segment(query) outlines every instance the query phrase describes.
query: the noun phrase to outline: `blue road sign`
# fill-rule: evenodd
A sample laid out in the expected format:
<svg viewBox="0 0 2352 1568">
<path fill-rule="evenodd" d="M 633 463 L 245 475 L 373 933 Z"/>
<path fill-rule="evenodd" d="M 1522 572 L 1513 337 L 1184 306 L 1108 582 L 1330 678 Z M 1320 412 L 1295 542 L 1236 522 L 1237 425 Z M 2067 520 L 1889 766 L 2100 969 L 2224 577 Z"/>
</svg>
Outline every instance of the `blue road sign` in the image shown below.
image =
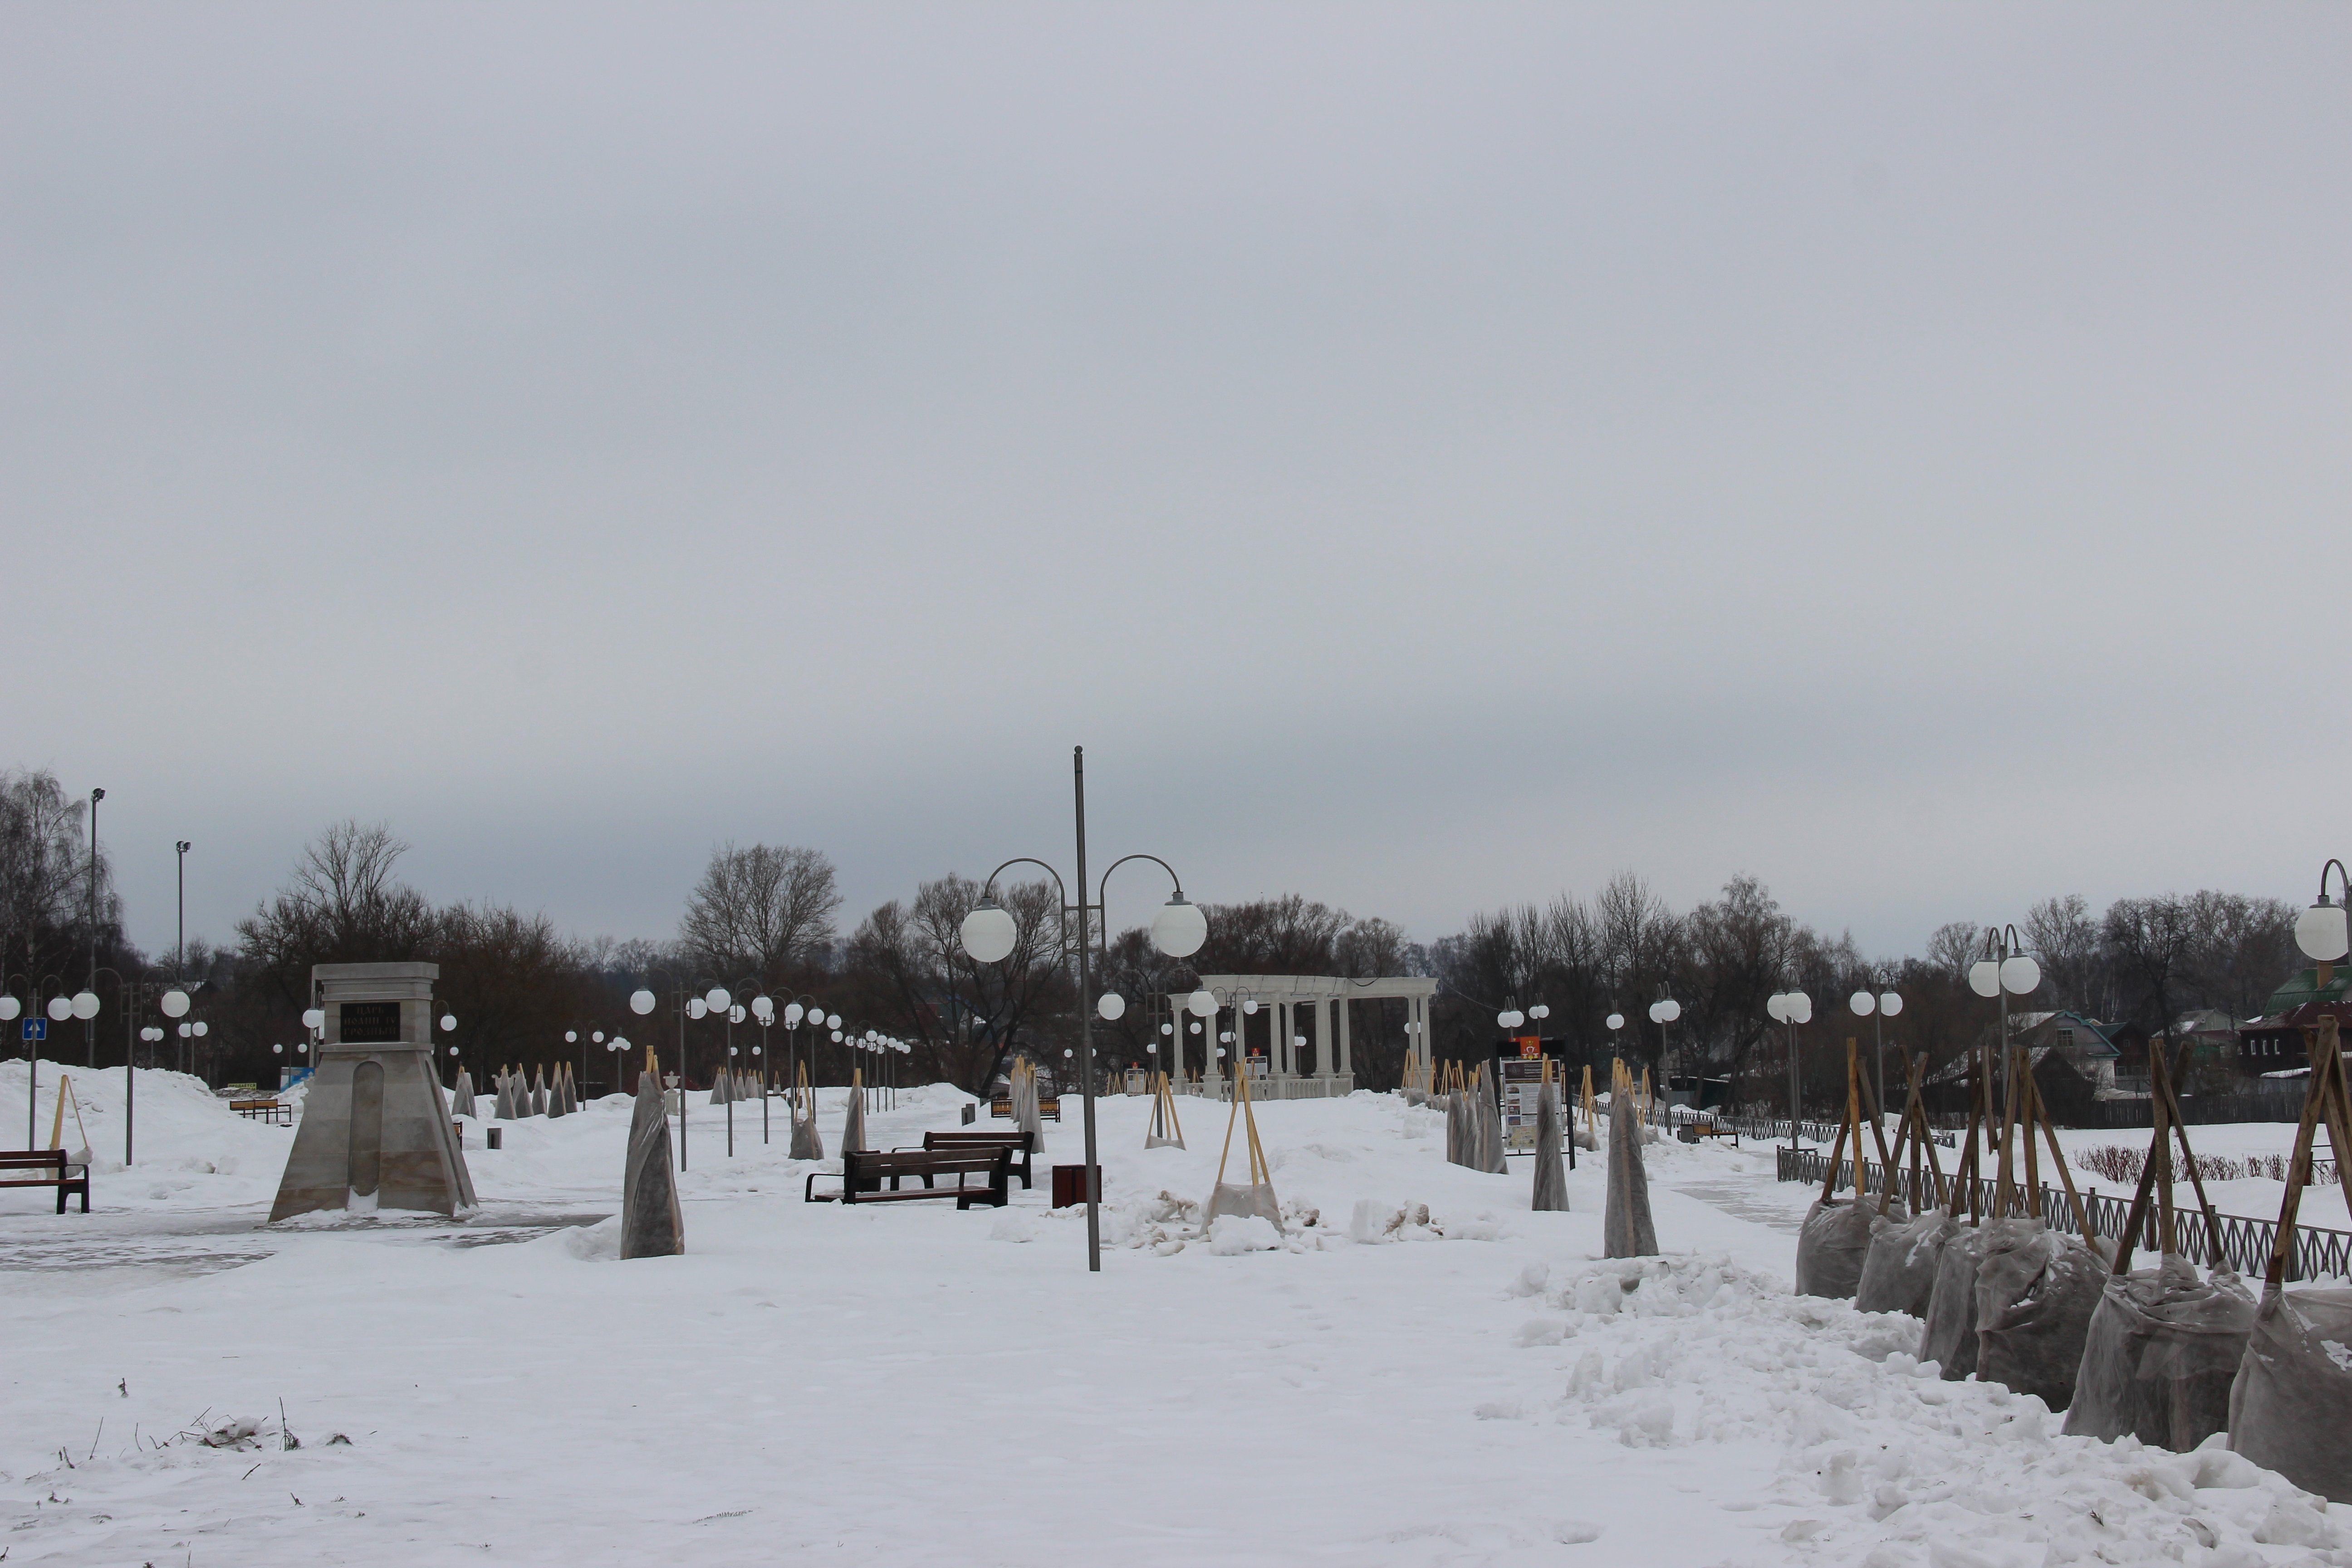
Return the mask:
<svg viewBox="0 0 2352 1568">
<path fill-rule="evenodd" d="M 48 1020 L 45 1017 L 23 1019 L 22 1024 L 22 1039 L 27 1042 L 46 1042 L 47 1027 Z"/>
</svg>

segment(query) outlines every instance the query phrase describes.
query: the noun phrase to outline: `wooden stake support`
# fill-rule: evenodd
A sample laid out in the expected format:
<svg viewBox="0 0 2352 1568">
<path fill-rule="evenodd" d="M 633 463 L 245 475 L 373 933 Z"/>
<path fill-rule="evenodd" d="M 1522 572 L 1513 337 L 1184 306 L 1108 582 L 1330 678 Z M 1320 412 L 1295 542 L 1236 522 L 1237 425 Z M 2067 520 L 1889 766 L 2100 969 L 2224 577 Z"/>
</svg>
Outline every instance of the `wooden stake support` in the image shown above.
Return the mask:
<svg viewBox="0 0 2352 1568">
<path fill-rule="evenodd" d="M 1969 1109 L 1965 1151 L 1958 1161 L 1948 1198 L 1947 1214 L 1956 1220 L 1965 1195 L 1971 1226 L 1982 1219 L 1977 1188 L 1980 1174 L 1980 1151 L 1987 1113 L 1987 1076 L 1980 1050 L 1971 1047 L 1969 1054 Z"/>
<path fill-rule="evenodd" d="M 2310 1175 L 2314 1140 L 2318 1123 L 2325 1121 L 2348 1207 L 2352 1205 L 2352 1094 L 2347 1094 L 2337 1019 L 2328 1015 L 2319 1019 L 2316 1027 L 2305 1029 L 2311 1065 L 2305 1104 L 2301 1116 L 2272 1252 L 2264 1275 L 2264 1300 L 2283 1289 L 2287 1263 L 2292 1256 L 2301 1195 Z"/>
<path fill-rule="evenodd" d="M 1181 1148 L 1184 1146 L 1171 1083 L 1167 1074 L 1161 1071 L 1154 1075 L 1154 1106 L 1148 1132 L 1149 1137 L 1160 1139 Z"/>
<path fill-rule="evenodd" d="M 1246 1128 L 1245 1142 L 1250 1186 L 1270 1185 L 1270 1167 L 1265 1159 L 1252 1109 L 1247 1073 L 1236 1074 L 1233 1102 L 1217 1178 L 1218 1184 L 1223 1184 L 1236 1119 L 1244 1123 Z"/>
<path fill-rule="evenodd" d="M 1843 1152 L 1848 1148 L 1850 1136 L 1854 1168 L 1853 1185 L 1856 1198 L 1864 1197 L 1866 1185 L 1861 1137 L 1862 1093 L 1855 1039 L 1847 1038 L 1846 1080 L 1848 1092 L 1844 1115 L 1840 1122 L 1828 1163 L 1822 1197 L 1824 1204 L 1832 1200 Z M 1883 1167 L 1886 1157 L 1882 1132 L 1880 1146 Z"/>
</svg>

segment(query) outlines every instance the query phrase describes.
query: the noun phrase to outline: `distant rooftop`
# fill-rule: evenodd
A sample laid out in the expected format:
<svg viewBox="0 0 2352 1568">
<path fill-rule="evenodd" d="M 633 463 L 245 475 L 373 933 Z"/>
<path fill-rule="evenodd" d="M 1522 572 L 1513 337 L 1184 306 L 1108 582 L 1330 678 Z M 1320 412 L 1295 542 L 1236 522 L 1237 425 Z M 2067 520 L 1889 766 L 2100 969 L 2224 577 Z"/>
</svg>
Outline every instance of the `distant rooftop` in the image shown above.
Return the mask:
<svg viewBox="0 0 2352 1568">
<path fill-rule="evenodd" d="M 2337 964 L 2331 983 L 2325 989 L 2316 985 L 2316 965 L 2299 971 L 2273 993 L 2263 1010 L 2265 1017 L 2275 1017 L 2314 1001 L 2341 1002 L 2347 1000 L 2347 989 L 2352 989 L 2352 963 Z"/>
</svg>

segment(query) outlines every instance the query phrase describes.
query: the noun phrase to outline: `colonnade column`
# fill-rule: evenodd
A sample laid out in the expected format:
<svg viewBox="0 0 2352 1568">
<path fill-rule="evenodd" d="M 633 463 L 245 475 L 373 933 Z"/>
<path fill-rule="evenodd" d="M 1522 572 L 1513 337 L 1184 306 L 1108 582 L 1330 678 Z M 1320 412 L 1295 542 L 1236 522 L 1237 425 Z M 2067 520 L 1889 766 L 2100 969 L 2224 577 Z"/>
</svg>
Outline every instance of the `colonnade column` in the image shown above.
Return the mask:
<svg viewBox="0 0 2352 1568">
<path fill-rule="evenodd" d="M 1337 1069 L 1339 1074 L 1352 1076 L 1351 1035 L 1351 1009 L 1349 1001 L 1342 997 L 1335 1004 L 1338 1015 L 1337 1043 L 1338 1056 Z"/>
</svg>

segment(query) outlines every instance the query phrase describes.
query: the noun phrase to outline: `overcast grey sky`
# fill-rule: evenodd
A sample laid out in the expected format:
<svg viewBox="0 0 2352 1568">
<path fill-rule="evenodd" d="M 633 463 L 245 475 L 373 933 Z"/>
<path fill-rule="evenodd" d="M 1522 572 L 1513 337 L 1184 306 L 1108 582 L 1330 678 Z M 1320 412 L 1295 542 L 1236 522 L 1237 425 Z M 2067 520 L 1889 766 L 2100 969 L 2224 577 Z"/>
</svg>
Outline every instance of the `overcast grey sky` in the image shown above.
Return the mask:
<svg viewBox="0 0 2352 1568">
<path fill-rule="evenodd" d="M 708 850 L 726 838 L 816 845 L 837 860 L 854 916 L 930 874 L 1068 849 L 1068 746 L 1087 745 L 1095 856 L 1152 849 L 1212 900 L 1296 889 L 1439 936 L 1474 910 L 1640 870 L 1680 907 L 1748 869 L 1802 918 L 1900 952 L 1946 918 L 2016 919 L 2033 897 L 2214 886 L 2305 899 L 2320 858 L 2348 851 L 2341 598 L 2352 405 L 2352 10 L 2341 5 L 52 6 L 0 9 L 0 449 L 7 761 L 97 785 L 139 941 L 170 944 L 173 838 L 189 837 L 191 930 L 221 938 L 331 818 L 389 819 L 427 892 L 540 906 L 579 932 L 667 935 Z M 1139 919 L 1157 893 L 1138 875 L 1112 913 Z"/>
</svg>

